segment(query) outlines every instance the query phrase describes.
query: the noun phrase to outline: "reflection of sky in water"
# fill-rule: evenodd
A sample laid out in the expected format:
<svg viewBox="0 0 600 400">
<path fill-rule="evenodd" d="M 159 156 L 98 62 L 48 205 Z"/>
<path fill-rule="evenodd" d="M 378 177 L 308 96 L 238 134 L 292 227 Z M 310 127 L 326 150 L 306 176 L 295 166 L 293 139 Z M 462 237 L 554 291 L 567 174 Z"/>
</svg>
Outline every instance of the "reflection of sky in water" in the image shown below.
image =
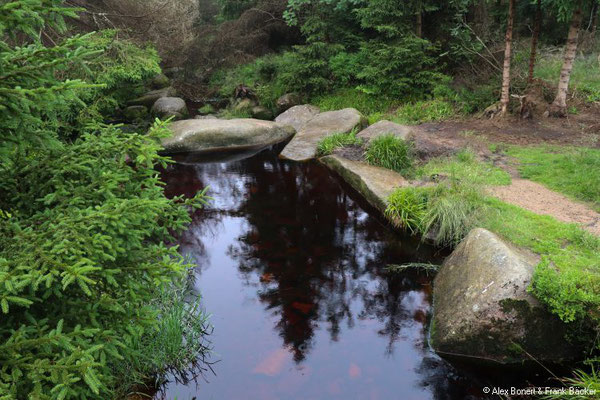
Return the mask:
<svg viewBox="0 0 600 400">
<path fill-rule="evenodd" d="M 250 160 L 225 164 L 177 165 L 165 174 L 170 194 L 188 193 L 208 185 L 214 200 L 208 207 L 195 215 L 193 224 L 180 240 L 181 250 L 199 265 L 195 284 L 211 317 L 214 333 L 211 338 L 218 363 L 214 366 L 217 376 L 208 376 L 209 383 L 181 385 L 173 384 L 167 389 L 167 398 L 232 399 L 393 399 L 463 398 L 465 387 L 449 377 L 450 367 L 429 351 L 425 339 L 425 329 L 430 297 L 429 278 L 413 274 L 395 275 L 384 271 L 386 264 L 433 260 L 432 251 L 414 240 L 391 233 L 375 218 L 368 214 L 318 165 L 287 164 L 272 158 L 256 157 Z"/>
</svg>

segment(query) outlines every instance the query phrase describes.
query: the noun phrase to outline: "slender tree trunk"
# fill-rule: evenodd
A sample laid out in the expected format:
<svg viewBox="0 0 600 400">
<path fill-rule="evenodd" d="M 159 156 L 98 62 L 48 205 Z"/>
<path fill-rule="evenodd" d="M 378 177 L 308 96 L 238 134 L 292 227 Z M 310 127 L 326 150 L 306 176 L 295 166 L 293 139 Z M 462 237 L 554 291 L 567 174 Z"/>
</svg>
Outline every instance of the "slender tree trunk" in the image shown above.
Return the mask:
<svg viewBox="0 0 600 400">
<path fill-rule="evenodd" d="M 422 13 L 420 10 L 416 15 L 416 29 L 415 29 L 417 37 L 422 38 L 422 29 L 423 25 L 422 20 Z"/>
<path fill-rule="evenodd" d="M 573 67 L 573 63 L 576 55 L 578 36 L 582 18 L 581 0 L 577 4 L 577 8 L 574 10 L 571 24 L 569 30 L 568 37 L 566 45 L 563 65 L 561 70 L 557 93 L 556 97 L 550 107 L 549 111 L 550 115 L 558 117 L 565 117 L 567 114 L 567 106 L 566 102 L 571 72 Z"/>
<path fill-rule="evenodd" d="M 509 0 L 509 6 L 507 28 L 505 39 L 505 49 L 503 71 L 501 102 L 501 116 L 505 116 L 507 112 L 510 98 L 510 79 L 511 57 L 512 44 L 513 30 L 514 16 L 515 0 Z"/>
<path fill-rule="evenodd" d="M 542 13 L 541 0 L 537 0 L 537 5 L 534 26 L 531 43 L 531 50 L 529 66 L 528 83 L 531 84 L 534 78 L 534 69 L 536 60 L 537 44 L 538 42 L 542 19 Z"/>
<path fill-rule="evenodd" d="M 594 2 L 593 7 L 592 14 L 591 29 L 590 29 L 592 41 L 595 37 L 595 35 L 597 30 L 597 26 L 599 9 L 600 8 L 598 2 Z"/>
</svg>

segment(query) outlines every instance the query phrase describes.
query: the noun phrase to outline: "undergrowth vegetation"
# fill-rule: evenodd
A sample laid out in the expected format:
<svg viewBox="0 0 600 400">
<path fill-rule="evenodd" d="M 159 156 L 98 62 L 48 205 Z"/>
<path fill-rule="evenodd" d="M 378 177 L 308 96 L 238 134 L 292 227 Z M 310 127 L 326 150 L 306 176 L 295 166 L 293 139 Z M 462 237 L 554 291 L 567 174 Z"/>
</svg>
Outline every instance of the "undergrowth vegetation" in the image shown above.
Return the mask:
<svg viewBox="0 0 600 400">
<path fill-rule="evenodd" d="M 586 336 L 600 325 L 600 289 L 600 239 L 574 225 L 560 222 L 549 216 L 542 216 L 503 202 L 484 193 L 484 185 L 501 185 L 510 183 L 510 178 L 506 172 L 476 160 L 472 153 L 464 152 L 453 158 L 443 158 L 430 161 L 417 172 L 422 177 L 435 176 L 439 183 L 433 186 L 400 188 L 388 198 L 389 205 L 385 213 L 391 221 L 399 226 L 421 234 L 442 245 L 456 245 L 472 227 L 483 227 L 500 235 L 510 242 L 541 255 L 541 260 L 535 271 L 531 290 L 549 309 L 576 330 L 579 340 L 592 342 L 592 337 Z M 539 153 L 531 152 L 533 157 L 539 157 Z"/>
</svg>

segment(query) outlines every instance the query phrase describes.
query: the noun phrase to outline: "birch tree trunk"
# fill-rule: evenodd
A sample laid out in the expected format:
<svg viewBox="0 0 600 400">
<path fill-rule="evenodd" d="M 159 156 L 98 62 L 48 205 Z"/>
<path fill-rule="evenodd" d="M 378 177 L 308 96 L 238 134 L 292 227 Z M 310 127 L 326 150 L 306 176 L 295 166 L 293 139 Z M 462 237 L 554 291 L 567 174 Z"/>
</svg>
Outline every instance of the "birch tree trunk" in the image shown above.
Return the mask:
<svg viewBox="0 0 600 400">
<path fill-rule="evenodd" d="M 592 39 L 592 41 L 595 37 L 597 29 L 598 16 L 599 12 L 599 8 L 600 8 L 597 2 L 594 2 L 593 7 L 592 15 L 591 28 L 590 30 Z"/>
<path fill-rule="evenodd" d="M 515 0 L 509 0 L 509 6 L 507 28 L 505 39 L 505 49 L 503 71 L 501 102 L 501 116 L 505 116 L 507 112 L 510 98 L 510 72 L 511 64 L 512 44 L 513 30 L 514 16 Z"/>
<path fill-rule="evenodd" d="M 539 35 L 541 27 L 542 17 L 542 13 L 541 0 L 537 0 L 537 5 L 534 26 L 533 35 L 532 33 L 531 50 L 529 66 L 528 82 L 530 85 L 533 81 L 534 75 L 534 69 L 536 60 L 537 44 L 539 39 Z"/>
<path fill-rule="evenodd" d="M 581 0 L 577 4 L 577 8 L 574 10 L 571 23 L 568 34 L 568 37 L 565 50 L 564 60 L 560 75 L 557 94 L 549 109 L 549 114 L 556 117 L 565 117 L 567 114 L 567 106 L 566 102 L 570 78 L 574 60 L 576 55 L 579 31 L 581 23 L 582 17 Z"/>
</svg>

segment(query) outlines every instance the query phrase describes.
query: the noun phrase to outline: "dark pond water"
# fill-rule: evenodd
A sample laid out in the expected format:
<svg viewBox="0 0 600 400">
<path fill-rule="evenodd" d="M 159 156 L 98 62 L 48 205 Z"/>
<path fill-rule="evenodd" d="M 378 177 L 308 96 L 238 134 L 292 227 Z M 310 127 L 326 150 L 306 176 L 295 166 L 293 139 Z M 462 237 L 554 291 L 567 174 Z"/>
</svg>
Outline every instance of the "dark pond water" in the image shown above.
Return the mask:
<svg viewBox="0 0 600 400">
<path fill-rule="evenodd" d="M 386 265 L 413 262 L 440 263 L 444 255 L 412 238 L 395 233 L 352 191 L 320 165 L 287 163 L 270 154 L 261 153 L 248 159 L 224 163 L 176 164 L 163 173 L 169 195 L 191 195 L 208 185 L 214 200 L 207 208 L 196 213 L 191 227 L 180 239 L 181 250 L 197 264 L 194 290 L 201 293 L 206 310 L 210 313 L 214 332 L 211 338 L 215 373 L 186 384 L 173 382 L 164 389 L 163 398 L 181 400 L 194 399 L 461 399 L 482 394 L 483 380 L 458 371 L 430 350 L 427 343 L 427 327 L 431 298 L 431 277 L 415 273 L 391 273 L 386 271 Z"/>
</svg>

